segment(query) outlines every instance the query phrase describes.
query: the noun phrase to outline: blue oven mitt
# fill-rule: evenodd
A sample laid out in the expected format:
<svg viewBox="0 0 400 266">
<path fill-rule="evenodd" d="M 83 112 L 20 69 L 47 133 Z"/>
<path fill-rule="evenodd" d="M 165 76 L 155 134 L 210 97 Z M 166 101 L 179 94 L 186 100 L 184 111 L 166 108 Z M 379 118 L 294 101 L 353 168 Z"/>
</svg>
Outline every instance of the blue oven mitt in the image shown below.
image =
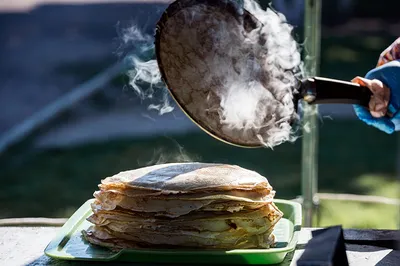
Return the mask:
<svg viewBox="0 0 400 266">
<path fill-rule="evenodd" d="M 400 131 L 400 60 L 396 60 L 385 64 L 368 72 L 365 78 L 370 80 L 375 79 L 379 80 L 391 90 L 390 101 L 389 100 L 388 112 L 391 113 L 391 117 L 387 117 L 377 118 L 373 117 L 368 110 L 364 107 L 358 105 L 354 105 L 355 112 L 359 119 L 369 125 L 389 134 L 391 134 L 396 131 Z"/>
</svg>

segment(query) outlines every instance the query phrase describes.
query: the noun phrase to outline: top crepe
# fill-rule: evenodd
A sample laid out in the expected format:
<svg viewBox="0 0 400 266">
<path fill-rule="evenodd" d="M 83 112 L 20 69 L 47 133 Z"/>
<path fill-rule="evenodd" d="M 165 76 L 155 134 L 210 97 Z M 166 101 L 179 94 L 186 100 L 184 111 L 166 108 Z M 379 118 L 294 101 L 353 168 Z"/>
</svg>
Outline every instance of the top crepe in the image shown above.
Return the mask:
<svg viewBox="0 0 400 266">
<path fill-rule="evenodd" d="M 170 164 L 156 165 L 139 169 L 122 172 L 116 175 L 109 177 L 102 181 L 100 188 L 109 188 L 132 189 L 143 190 L 143 194 L 149 191 L 155 192 L 157 191 L 165 193 L 184 193 L 208 190 L 213 191 L 221 191 L 234 189 L 241 190 L 272 189 L 266 178 L 253 171 L 248 170 L 234 165 L 218 164 L 192 163 L 172 163 Z"/>
</svg>

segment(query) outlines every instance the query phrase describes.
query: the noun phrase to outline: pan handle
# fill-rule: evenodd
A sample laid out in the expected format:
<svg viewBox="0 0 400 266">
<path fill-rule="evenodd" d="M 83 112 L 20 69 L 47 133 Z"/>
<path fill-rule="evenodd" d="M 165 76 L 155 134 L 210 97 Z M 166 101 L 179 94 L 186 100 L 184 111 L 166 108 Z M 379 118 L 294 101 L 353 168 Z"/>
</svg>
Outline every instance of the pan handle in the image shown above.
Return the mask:
<svg viewBox="0 0 400 266">
<path fill-rule="evenodd" d="M 334 103 L 341 104 L 355 104 L 363 106 L 368 108 L 370 99 L 373 93 L 368 88 L 355 83 L 339 80 L 331 79 L 320 77 L 313 77 L 302 81 L 300 92 L 303 99 L 310 104 L 330 104 Z"/>
</svg>

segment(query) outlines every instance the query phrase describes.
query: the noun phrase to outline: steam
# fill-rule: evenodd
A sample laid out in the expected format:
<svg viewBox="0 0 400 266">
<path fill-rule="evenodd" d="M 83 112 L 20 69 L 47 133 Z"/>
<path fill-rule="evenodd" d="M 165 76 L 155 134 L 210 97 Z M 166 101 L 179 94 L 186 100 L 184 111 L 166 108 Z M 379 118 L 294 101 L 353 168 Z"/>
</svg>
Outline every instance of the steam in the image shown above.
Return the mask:
<svg viewBox="0 0 400 266">
<path fill-rule="evenodd" d="M 135 25 L 124 29 L 121 37 L 124 47 L 133 47 L 134 53 L 126 58 L 130 67 L 127 73 L 130 87 L 142 101 L 150 100 L 154 103 L 148 104 L 148 110 L 153 110 L 157 111 L 159 115 L 162 115 L 173 111 L 175 107 L 171 106 L 168 91 L 161 78 L 161 74 L 157 62 L 154 58 L 154 37 L 144 33 Z M 144 57 L 151 57 L 148 60 L 142 59 Z"/>
<path fill-rule="evenodd" d="M 245 131 L 254 131 L 261 143 L 271 148 L 287 141 L 293 141 L 297 138 L 291 124 L 297 117 L 293 100 L 293 95 L 298 84 L 298 78 L 301 78 L 301 57 L 298 45 L 292 36 L 292 27 L 287 23 L 284 16 L 269 9 L 263 10 L 256 2 L 249 0 L 244 0 L 244 8 L 257 18 L 261 24 L 248 32 L 243 41 L 242 49 L 235 50 L 229 55 L 235 58 L 243 58 L 240 65 L 235 67 L 242 70 L 239 74 L 231 72 L 225 86 L 218 92 L 221 99 L 221 122 L 229 130 L 241 129 Z M 249 53 L 242 53 L 243 49 Z"/>
<path fill-rule="evenodd" d="M 163 31 L 163 41 L 160 46 L 160 53 L 163 60 L 164 71 L 174 90 L 176 97 L 185 105 L 185 109 L 204 127 L 231 142 L 247 145 L 261 144 L 270 148 L 287 141 L 292 142 L 297 139 L 297 128 L 292 126 L 298 121 L 293 95 L 297 92 L 299 81 L 303 76 L 300 49 L 292 34 L 293 27 L 288 24 L 284 15 L 270 9 L 264 10 L 253 0 L 236 1 L 232 0 L 215 0 L 234 8 L 234 11 L 222 10 L 210 5 L 202 4 L 193 5 L 168 18 L 168 26 Z M 146 60 L 140 55 L 154 56 L 154 38 L 142 33 L 136 26 L 125 30 L 122 38 L 124 43 L 135 45 L 138 52 L 128 58 L 132 66 L 128 73 L 130 86 L 142 100 L 150 99 L 154 102 L 148 106 L 148 110 L 157 110 L 160 115 L 173 111 L 165 85 L 162 81 L 157 61 L 153 59 Z M 245 10 L 254 16 L 256 20 L 245 16 Z M 154 96 L 157 91 L 163 95 L 156 100 Z"/>
<path fill-rule="evenodd" d="M 292 26 L 287 23 L 284 16 L 270 9 L 264 10 L 254 1 L 216 0 L 214 4 L 199 4 L 187 6 L 176 15 L 168 17 L 168 25 L 164 29 L 161 49 L 164 71 L 171 85 L 175 88 L 174 92 L 192 116 L 204 127 L 230 142 L 245 145 L 264 145 L 271 148 L 287 141 L 294 141 L 297 137 L 292 126 L 298 119 L 293 98 L 300 84 L 298 79 L 302 77 L 302 65 L 299 46 L 292 36 Z"/>
<path fill-rule="evenodd" d="M 152 158 L 150 160 L 143 164 L 142 163 L 138 161 L 138 164 L 141 165 L 146 166 L 163 164 L 170 163 L 183 163 L 201 161 L 201 160 L 198 156 L 192 155 L 185 151 L 183 146 L 179 145 L 175 140 L 172 140 L 174 145 L 172 146 L 174 147 L 167 147 L 155 149 L 153 152 Z"/>
</svg>

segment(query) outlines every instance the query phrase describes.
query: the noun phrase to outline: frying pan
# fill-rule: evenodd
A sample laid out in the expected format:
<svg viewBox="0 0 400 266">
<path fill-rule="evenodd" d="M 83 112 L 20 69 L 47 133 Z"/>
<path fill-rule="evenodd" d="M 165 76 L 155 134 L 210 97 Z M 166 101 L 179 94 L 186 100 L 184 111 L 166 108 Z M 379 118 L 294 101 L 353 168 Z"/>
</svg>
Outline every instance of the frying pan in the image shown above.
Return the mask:
<svg viewBox="0 0 400 266">
<path fill-rule="evenodd" d="M 298 51 L 287 32 L 288 26 L 282 22 L 278 25 L 276 21 L 281 18 L 276 14 L 266 21 L 253 1 L 213 0 L 178 0 L 169 5 L 157 23 L 155 39 L 156 56 L 162 78 L 173 98 L 188 117 L 202 129 L 212 136 L 224 142 L 241 147 L 252 147 L 273 146 L 290 139 L 294 133 L 294 126 L 298 120 L 298 101 L 304 101 L 309 104 L 357 104 L 367 108 L 372 94 L 368 88 L 354 83 L 320 77 L 302 78 Z M 246 118 L 234 122 L 235 126 L 224 121 L 226 114 L 221 111 L 229 98 L 229 108 Z M 262 94 L 265 98 L 262 103 L 253 101 L 255 97 L 247 97 L 245 93 Z M 257 88 L 253 91 L 247 90 L 247 86 Z M 281 27 L 287 31 L 276 31 L 277 27 Z M 244 121 L 253 121 L 249 127 Z M 286 58 L 291 64 L 287 64 L 282 58 Z M 255 123 L 254 116 L 259 117 Z M 268 56 L 275 59 L 270 61 Z M 233 119 L 237 118 L 234 114 Z"/>
</svg>

